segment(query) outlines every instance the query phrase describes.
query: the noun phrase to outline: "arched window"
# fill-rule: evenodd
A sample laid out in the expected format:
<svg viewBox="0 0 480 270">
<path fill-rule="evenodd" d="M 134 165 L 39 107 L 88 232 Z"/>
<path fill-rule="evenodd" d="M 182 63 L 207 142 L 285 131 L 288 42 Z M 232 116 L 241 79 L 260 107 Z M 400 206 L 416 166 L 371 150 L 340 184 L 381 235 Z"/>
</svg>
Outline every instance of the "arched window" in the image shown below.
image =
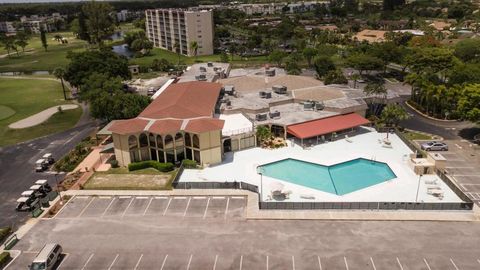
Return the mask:
<svg viewBox="0 0 480 270">
<path fill-rule="evenodd" d="M 165 138 L 165 149 L 168 149 L 173 148 L 173 139 L 171 135 L 166 135 Z"/>
<path fill-rule="evenodd" d="M 191 137 L 189 133 L 185 133 L 184 140 L 185 140 L 185 144 L 187 147 L 191 147 L 192 146 Z"/>
<path fill-rule="evenodd" d="M 129 149 L 138 148 L 138 144 L 137 137 L 135 135 L 131 135 L 130 137 L 129 135 L 128 141 Z"/>
<path fill-rule="evenodd" d="M 175 136 L 175 147 L 177 148 L 182 147 L 184 146 L 183 135 L 181 133 L 177 133 Z"/>
<path fill-rule="evenodd" d="M 159 148 L 163 148 L 163 141 L 161 136 L 159 135 L 157 135 L 156 139 L 157 143 L 157 147 Z"/>
<path fill-rule="evenodd" d="M 156 147 L 155 140 L 155 135 L 151 133 L 149 133 L 149 141 L 150 147 L 154 147 L 152 148 Z"/>
<path fill-rule="evenodd" d="M 198 135 L 194 134 L 196 135 L 193 135 L 193 147 L 198 148 L 200 148 L 199 144 L 199 140 Z"/>
<path fill-rule="evenodd" d="M 148 142 L 147 135 L 143 133 L 139 136 L 140 147 L 146 147 L 148 146 Z"/>
</svg>

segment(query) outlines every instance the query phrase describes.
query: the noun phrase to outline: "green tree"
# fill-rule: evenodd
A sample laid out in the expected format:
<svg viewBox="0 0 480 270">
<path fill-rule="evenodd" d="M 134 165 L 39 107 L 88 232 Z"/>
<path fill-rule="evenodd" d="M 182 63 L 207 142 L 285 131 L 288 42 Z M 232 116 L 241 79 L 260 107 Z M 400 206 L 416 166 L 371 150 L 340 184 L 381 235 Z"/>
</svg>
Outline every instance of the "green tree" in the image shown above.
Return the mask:
<svg viewBox="0 0 480 270">
<path fill-rule="evenodd" d="M 305 48 L 304 48 L 302 52 L 303 56 L 307 61 L 309 67 L 313 66 L 312 65 L 312 61 L 315 56 L 316 54 L 317 56 L 317 50 L 315 48 L 307 47 Z"/>
<path fill-rule="evenodd" d="M 373 46 L 371 50 L 372 55 L 376 56 L 377 58 L 382 60 L 384 69 L 384 73 L 386 73 L 386 66 L 392 62 L 399 63 L 402 61 L 402 52 L 398 46 L 392 42 L 384 42 L 382 43 L 378 43 Z"/>
<path fill-rule="evenodd" d="M 163 58 L 159 59 L 154 59 L 152 63 L 151 68 L 156 71 L 160 71 L 164 72 L 168 71 L 173 68 L 173 65 L 167 60 Z"/>
<path fill-rule="evenodd" d="M 359 72 L 361 76 L 363 72 L 366 72 L 376 70 L 383 70 L 384 66 L 384 62 L 380 59 L 377 57 L 373 56 L 363 53 L 357 53 L 352 55 L 347 58 L 347 65 L 359 71 Z"/>
<path fill-rule="evenodd" d="M 388 104 L 382 111 L 380 118 L 382 122 L 383 122 L 388 126 L 396 126 L 400 123 L 398 122 L 405 120 L 409 118 L 408 114 L 403 107 L 397 104 Z"/>
<path fill-rule="evenodd" d="M 463 119 L 469 120 L 473 122 L 480 123 L 480 84 L 469 84 L 464 87 L 461 91 L 460 96 L 458 100 L 458 106 L 457 108 L 458 112 Z"/>
<path fill-rule="evenodd" d="M 175 52 L 176 52 L 178 57 L 178 61 L 177 65 L 179 66 L 180 64 L 181 52 L 180 48 L 180 44 L 177 42 L 175 43 L 174 43 L 173 47 Z"/>
<path fill-rule="evenodd" d="M 463 63 L 459 63 L 453 67 L 449 73 L 448 78 L 449 76 L 448 85 L 465 84 L 480 83 L 480 63 L 469 63 L 465 64 Z"/>
<path fill-rule="evenodd" d="M 335 65 L 331 58 L 327 56 L 320 56 L 314 59 L 314 67 L 317 74 L 317 77 L 320 78 L 324 77 L 327 73 L 336 69 Z"/>
<path fill-rule="evenodd" d="M 40 35 L 42 46 L 42 48 L 43 46 L 46 52 L 47 50 L 48 44 L 47 42 L 46 33 L 43 28 L 41 29 L 40 30 Z"/>
<path fill-rule="evenodd" d="M 15 44 L 22 48 L 22 52 L 26 51 L 25 50 L 25 48 L 28 44 L 29 36 L 25 31 L 19 31 L 15 36 L 16 40 Z"/>
<path fill-rule="evenodd" d="M 58 67 L 53 70 L 53 74 L 56 78 L 61 80 L 62 88 L 63 90 L 64 100 L 68 100 L 67 99 L 65 88 L 64 82 L 65 70 L 63 68 L 59 67 Z"/>
<path fill-rule="evenodd" d="M 270 130 L 267 126 L 257 126 L 256 129 L 256 136 L 259 141 L 262 142 L 266 140 L 271 138 L 272 136 L 272 134 Z"/>
<path fill-rule="evenodd" d="M 114 30 L 114 21 L 111 15 L 109 15 L 113 12 L 113 8 L 109 3 L 92 1 L 87 3 L 82 7 L 82 11 L 87 19 L 86 22 L 87 31 L 91 41 L 95 44 L 101 44 L 104 38 L 113 34 Z"/>
<path fill-rule="evenodd" d="M 229 62 L 229 58 L 226 52 L 222 52 L 220 55 L 220 62 L 224 63 L 228 63 Z"/>
<path fill-rule="evenodd" d="M 117 55 L 108 48 L 98 50 L 91 50 L 78 53 L 71 52 L 67 56 L 70 61 L 66 68 L 65 76 L 64 78 L 73 86 L 77 87 L 81 85 L 84 79 L 88 78 L 93 73 L 102 73 L 108 75 L 108 77 L 114 77 L 118 76 L 124 79 L 130 79 L 131 75 L 128 66 L 128 61 L 125 57 Z"/>
<path fill-rule="evenodd" d="M 347 84 L 348 82 L 347 78 L 344 75 L 342 71 L 343 70 L 337 69 L 336 70 L 332 70 L 327 73 L 324 78 L 324 83 L 325 85 L 334 84 Z"/>
<path fill-rule="evenodd" d="M 405 0 L 383 0 L 383 10 L 386 11 L 392 11 L 398 7 L 405 5 Z"/>
<path fill-rule="evenodd" d="M 480 62 L 480 39 L 464 39 L 456 44 L 455 47 L 454 51 L 454 55 L 462 60 L 462 61 L 467 62 Z"/>
<path fill-rule="evenodd" d="M 369 105 L 370 113 L 373 115 L 379 115 L 379 113 L 382 107 L 386 102 L 387 90 L 384 85 L 383 83 L 371 82 L 370 82 L 364 87 L 363 92 L 365 93 L 366 97 L 367 104 Z"/>
<path fill-rule="evenodd" d="M 281 67 L 282 63 L 286 56 L 286 53 L 282 51 L 278 50 L 274 50 L 269 56 L 269 61 L 274 63 L 279 67 Z"/>
<path fill-rule="evenodd" d="M 15 39 L 13 36 L 7 36 L 3 33 L 0 33 L 0 41 L 4 47 L 7 51 L 8 56 L 10 57 L 10 53 L 12 49 L 13 50 L 17 51 L 17 56 L 18 54 L 18 52 L 16 48 Z"/>
<path fill-rule="evenodd" d="M 198 49 L 199 45 L 198 47 L 198 42 L 196 41 L 191 41 L 189 45 L 190 47 L 191 52 L 194 56 L 195 57 L 195 61 L 197 61 Z"/>
</svg>

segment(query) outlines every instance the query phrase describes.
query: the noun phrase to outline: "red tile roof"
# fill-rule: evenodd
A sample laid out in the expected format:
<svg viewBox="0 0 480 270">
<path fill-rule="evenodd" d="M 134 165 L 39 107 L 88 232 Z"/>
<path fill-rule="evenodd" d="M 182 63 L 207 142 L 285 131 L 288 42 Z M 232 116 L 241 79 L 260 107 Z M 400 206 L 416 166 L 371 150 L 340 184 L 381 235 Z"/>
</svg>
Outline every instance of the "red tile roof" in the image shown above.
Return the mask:
<svg viewBox="0 0 480 270">
<path fill-rule="evenodd" d="M 114 133 L 125 135 L 126 134 L 137 133 L 143 131 L 149 122 L 148 120 L 147 120 L 135 118 L 134 119 L 122 120 L 115 120 L 113 124 L 110 126 L 109 131 L 110 131 Z"/>
<path fill-rule="evenodd" d="M 185 119 L 201 117 L 211 117 L 214 111 L 217 100 L 221 91 L 222 85 L 218 83 L 202 82 L 196 81 L 174 84 L 171 85 L 154 100 L 139 116 L 142 117 L 156 119 L 168 118 Z"/>
<path fill-rule="evenodd" d="M 330 117 L 311 121 L 298 124 L 291 125 L 287 127 L 287 132 L 293 135 L 298 138 L 308 138 L 312 137 L 326 134 L 352 128 L 370 123 L 367 119 L 355 113 L 349 113 L 351 114 L 339 115 Z"/>
<path fill-rule="evenodd" d="M 224 120 L 217 119 L 211 118 L 202 118 L 204 119 L 199 119 L 189 120 L 184 130 L 188 132 L 197 133 L 201 133 L 209 131 L 217 130 L 221 130 L 223 128 L 224 124 Z"/>
<path fill-rule="evenodd" d="M 183 120 L 173 120 L 167 119 L 169 120 L 158 120 L 153 123 L 147 130 L 156 134 L 162 134 L 175 133 L 180 130 L 183 122 Z"/>
</svg>

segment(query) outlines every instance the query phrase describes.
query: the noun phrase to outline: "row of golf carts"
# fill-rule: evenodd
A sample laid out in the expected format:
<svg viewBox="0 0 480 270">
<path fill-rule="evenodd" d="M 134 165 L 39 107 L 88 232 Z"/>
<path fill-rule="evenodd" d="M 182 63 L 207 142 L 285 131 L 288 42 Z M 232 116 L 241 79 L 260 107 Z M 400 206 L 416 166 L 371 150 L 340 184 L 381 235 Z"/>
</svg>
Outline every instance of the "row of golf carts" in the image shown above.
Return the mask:
<svg viewBox="0 0 480 270">
<path fill-rule="evenodd" d="M 29 190 L 22 192 L 21 197 L 17 199 L 17 203 L 16 210 L 19 211 L 30 211 L 34 209 L 36 205 L 40 204 L 40 199 L 46 197 L 52 190 L 51 186 L 49 185 L 47 180 L 42 179 L 36 181 L 34 185 L 31 186 Z"/>
<path fill-rule="evenodd" d="M 35 171 L 38 172 L 42 172 L 48 169 L 50 165 L 52 165 L 55 161 L 51 153 L 46 153 L 48 154 L 43 155 L 41 159 L 37 160 L 35 163 Z"/>
</svg>

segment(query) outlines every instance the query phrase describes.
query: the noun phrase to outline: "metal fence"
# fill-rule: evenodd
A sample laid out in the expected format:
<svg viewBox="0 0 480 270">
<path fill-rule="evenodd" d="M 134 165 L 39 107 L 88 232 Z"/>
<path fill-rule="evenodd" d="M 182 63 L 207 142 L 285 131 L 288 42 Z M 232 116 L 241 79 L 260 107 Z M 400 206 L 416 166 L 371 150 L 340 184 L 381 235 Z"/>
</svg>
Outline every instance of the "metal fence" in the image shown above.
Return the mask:
<svg viewBox="0 0 480 270">
<path fill-rule="evenodd" d="M 175 183 L 174 188 L 181 189 L 237 189 L 248 190 L 253 192 L 258 193 L 258 187 L 255 185 L 250 184 L 243 182 L 179 182 Z"/>
<path fill-rule="evenodd" d="M 457 196 L 465 202 L 472 205 L 471 206 L 473 209 L 473 201 L 456 185 L 450 177 L 448 177 L 446 173 L 441 171 L 442 170 L 435 169 L 435 172 L 440 179 L 454 192 Z"/>
</svg>

